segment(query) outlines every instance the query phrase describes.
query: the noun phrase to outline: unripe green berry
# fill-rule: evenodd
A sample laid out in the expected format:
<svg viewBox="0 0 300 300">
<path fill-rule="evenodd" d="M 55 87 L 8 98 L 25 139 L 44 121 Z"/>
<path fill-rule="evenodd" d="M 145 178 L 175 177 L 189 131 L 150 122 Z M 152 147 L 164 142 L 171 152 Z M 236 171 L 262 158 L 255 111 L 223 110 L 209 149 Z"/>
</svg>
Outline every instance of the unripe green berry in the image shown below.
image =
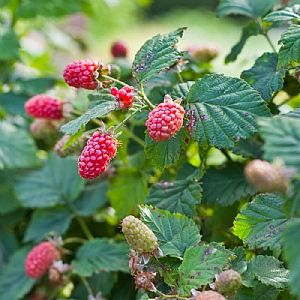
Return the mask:
<svg viewBox="0 0 300 300">
<path fill-rule="evenodd" d="M 231 269 L 220 273 L 220 274 L 216 275 L 216 280 L 214 284 L 214 290 L 226 296 L 234 296 L 241 285 L 242 281 L 241 274 Z"/>
</svg>

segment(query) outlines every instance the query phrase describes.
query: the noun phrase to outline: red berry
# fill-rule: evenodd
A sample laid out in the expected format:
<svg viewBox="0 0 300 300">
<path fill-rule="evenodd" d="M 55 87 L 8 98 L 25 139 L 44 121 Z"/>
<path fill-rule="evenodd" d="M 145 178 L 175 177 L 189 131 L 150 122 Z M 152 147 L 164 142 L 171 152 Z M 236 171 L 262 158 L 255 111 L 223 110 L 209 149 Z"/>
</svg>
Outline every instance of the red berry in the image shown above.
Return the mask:
<svg viewBox="0 0 300 300">
<path fill-rule="evenodd" d="M 26 101 L 24 106 L 27 113 L 31 116 L 35 118 L 42 118 L 55 120 L 56 119 L 61 119 L 63 116 L 63 112 L 62 108 L 63 108 L 62 102 L 60 99 L 44 94 L 40 94 L 33 97 Z"/>
<path fill-rule="evenodd" d="M 120 99 L 125 100 L 126 96 L 127 96 L 127 92 L 123 89 L 120 89 L 118 95 Z"/>
<path fill-rule="evenodd" d="M 103 67 L 102 62 L 91 60 L 77 60 L 66 66 L 63 72 L 63 77 L 66 83 L 70 86 L 77 88 L 84 88 L 90 90 L 95 90 L 98 86 L 97 76 L 98 76 L 97 72 Z"/>
<path fill-rule="evenodd" d="M 116 155 L 117 147 L 117 140 L 112 136 L 108 134 L 104 133 L 100 131 L 96 131 L 88 141 L 81 154 L 78 160 L 78 171 L 82 178 L 92 179 L 97 177 L 101 174 L 106 170 L 111 159 Z"/>
<path fill-rule="evenodd" d="M 126 57 L 127 55 L 127 47 L 125 43 L 121 41 L 117 41 L 113 43 L 111 47 L 111 53 L 114 58 L 122 57 Z"/>
<path fill-rule="evenodd" d="M 118 92 L 119 92 L 118 88 L 114 87 L 112 87 L 110 91 L 111 95 L 116 96 L 114 97 L 118 96 Z"/>
<path fill-rule="evenodd" d="M 60 255 L 54 244 L 50 242 L 43 242 L 33 248 L 28 254 L 25 261 L 25 268 L 26 274 L 30 277 L 37 279 L 42 277 L 45 274 L 52 263 L 54 261 L 59 259 Z"/>
<path fill-rule="evenodd" d="M 131 93 L 132 90 L 131 87 L 127 86 L 124 86 L 122 89 L 126 91 L 127 93 Z"/>
<path fill-rule="evenodd" d="M 148 131 L 150 137 L 156 142 L 160 142 L 165 141 L 169 139 L 175 135 L 175 133 L 179 131 L 183 123 L 184 111 L 183 107 L 179 104 L 171 100 L 168 100 L 163 103 L 161 103 L 150 112 L 146 124 Z"/>
</svg>

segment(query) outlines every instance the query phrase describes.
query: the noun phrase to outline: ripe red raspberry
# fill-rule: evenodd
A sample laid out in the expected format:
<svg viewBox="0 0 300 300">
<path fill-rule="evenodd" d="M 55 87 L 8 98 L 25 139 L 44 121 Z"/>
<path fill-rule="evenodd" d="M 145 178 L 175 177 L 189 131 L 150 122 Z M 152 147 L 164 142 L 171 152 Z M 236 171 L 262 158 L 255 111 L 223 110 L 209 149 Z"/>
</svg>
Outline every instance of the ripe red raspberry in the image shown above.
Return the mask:
<svg viewBox="0 0 300 300">
<path fill-rule="evenodd" d="M 133 101 L 131 100 L 133 99 L 132 88 L 128 86 L 125 86 L 119 90 L 115 87 L 112 87 L 110 92 L 115 97 L 118 102 L 120 108 L 125 109 L 126 109 L 132 106 Z"/>
<path fill-rule="evenodd" d="M 165 95 L 165 102 L 161 103 L 150 112 L 146 124 L 149 135 L 155 142 L 160 142 L 165 141 L 169 139 L 175 135 L 175 133 L 179 131 L 183 123 L 184 111 L 183 107 L 175 101 L 173 101 L 169 95 Z"/>
<path fill-rule="evenodd" d="M 127 55 L 127 47 L 125 43 L 121 41 L 117 41 L 113 43 L 111 47 L 111 53 L 114 58 L 122 57 L 126 57 Z"/>
<path fill-rule="evenodd" d="M 103 66 L 102 62 L 91 60 L 77 60 L 67 65 L 63 72 L 63 77 L 66 83 L 70 86 L 77 88 L 82 88 L 90 90 L 94 90 L 98 87 L 98 83 L 97 78 L 99 74 L 98 72 Z"/>
<path fill-rule="evenodd" d="M 50 242 L 43 242 L 33 248 L 28 254 L 25 261 L 25 268 L 26 274 L 30 277 L 37 279 L 41 277 L 45 274 L 52 263 L 54 261 L 58 259 L 59 259 L 60 255 L 54 244 Z"/>
<path fill-rule="evenodd" d="M 39 94 L 35 96 L 26 101 L 24 106 L 27 113 L 29 115 L 35 118 L 42 118 L 55 120 L 56 119 L 61 119 L 63 116 L 63 103 L 60 99 L 44 94 Z"/>
<path fill-rule="evenodd" d="M 101 131 L 96 131 L 88 141 L 81 154 L 78 160 L 78 171 L 82 178 L 92 179 L 97 177 L 104 172 L 107 168 L 110 161 L 116 154 L 118 144 L 116 139 L 112 136 L 108 134 Z"/>
</svg>

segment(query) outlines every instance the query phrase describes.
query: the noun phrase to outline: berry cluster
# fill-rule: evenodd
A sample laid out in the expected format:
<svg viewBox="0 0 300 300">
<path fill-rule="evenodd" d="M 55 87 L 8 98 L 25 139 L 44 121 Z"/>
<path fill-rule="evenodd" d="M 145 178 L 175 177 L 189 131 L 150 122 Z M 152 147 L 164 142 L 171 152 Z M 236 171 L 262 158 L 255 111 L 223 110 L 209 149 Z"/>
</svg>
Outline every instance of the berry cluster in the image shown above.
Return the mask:
<svg viewBox="0 0 300 300">
<path fill-rule="evenodd" d="M 62 118 L 63 116 L 63 104 L 62 100 L 45 94 L 39 94 L 35 96 L 26 101 L 24 106 L 27 113 L 29 115 L 35 118 L 41 118 L 53 120 L 57 120 Z"/>
<path fill-rule="evenodd" d="M 77 60 L 67 65 L 63 72 L 63 77 L 66 83 L 70 86 L 77 88 L 82 88 L 90 90 L 94 90 L 98 87 L 98 83 L 97 79 L 100 70 L 103 66 L 102 62 L 91 60 Z"/>
<path fill-rule="evenodd" d="M 133 100 L 132 88 L 128 86 L 125 86 L 119 90 L 117 87 L 112 87 L 110 93 L 114 96 L 118 102 L 120 108 L 124 109 L 128 108 L 132 106 L 132 98 Z"/>
<path fill-rule="evenodd" d="M 116 139 L 111 135 L 100 130 L 96 131 L 88 141 L 81 154 L 78 160 L 78 172 L 82 178 L 93 179 L 97 177 L 104 172 L 105 172 L 108 166 L 111 159 L 113 159 L 116 154 L 118 144 Z"/>
<path fill-rule="evenodd" d="M 29 277 L 37 279 L 42 277 L 47 271 L 51 265 L 54 261 L 59 259 L 60 258 L 60 254 L 53 243 L 49 242 L 43 242 L 33 248 L 32 249 L 28 254 L 25 261 L 25 269 L 26 273 Z"/>
</svg>

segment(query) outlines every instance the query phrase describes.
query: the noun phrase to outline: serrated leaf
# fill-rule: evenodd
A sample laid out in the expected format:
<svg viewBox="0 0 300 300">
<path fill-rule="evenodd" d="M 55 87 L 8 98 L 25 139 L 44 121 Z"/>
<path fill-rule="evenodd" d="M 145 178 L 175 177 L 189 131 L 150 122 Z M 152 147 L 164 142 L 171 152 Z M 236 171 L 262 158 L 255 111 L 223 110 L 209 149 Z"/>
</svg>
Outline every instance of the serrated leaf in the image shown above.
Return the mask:
<svg viewBox="0 0 300 300">
<path fill-rule="evenodd" d="M 8 299 L 13 300 L 24 299 L 24 295 L 28 293 L 34 285 L 36 281 L 26 275 L 24 266 L 24 262 L 30 249 L 30 247 L 20 249 L 11 256 L 8 263 L 3 266 L 0 273 L 0 293 L 2 299 Z"/>
<path fill-rule="evenodd" d="M 296 118 L 300 119 L 300 107 L 297 107 L 296 109 L 289 112 L 285 114 L 282 115 L 286 117 Z"/>
<path fill-rule="evenodd" d="M 240 39 L 232 48 L 230 52 L 225 58 L 225 64 L 232 62 L 236 60 L 238 55 L 240 54 L 244 46 L 248 39 L 249 38 L 252 36 L 256 36 L 263 33 L 262 29 L 260 27 L 257 23 L 253 22 L 251 22 L 245 26 L 242 31 L 242 33 Z"/>
<path fill-rule="evenodd" d="M 199 289 L 203 285 L 208 284 L 212 282 L 215 275 L 219 273 L 229 265 L 230 255 L 224 252 L 218 250 L 211 246 L 202 244 L 199 244 L 186 250 L 185 255 L 184 253 L 183 261 L 178 271 L 180 275 L 180 287 L 179 292 L 182 293 L 189 294 L 192 288 Z"/>
<path fill-rule="evenodd" d="M 257 278 L 261 282 L 267 285 L 270 285 L 280 289 L 287 287 L 289 279 L 289 271 L 284 268 L 283 263 L 275 258 L 276 257 L 259 255 L 249 261 L 247 270 L 243 273 L 243 277 L 253 278 Z"/>
<path fill-rule="evenodd" d="M 179 159 L 180 155 L 186 147 L 189 141 L 189 136 L 185 128 L 183 126 L 173 137 L 166 141 L 157 143 L 148 136 L 148 131 L 145 138 L 145 152 L 148 159 L 150 159 L 152 164 L 160 170 L 162 170 L 176 163 Z"/>
<path fill-rule="evenodd" d="M 296 4 L 290 7 L 286 7 L 283 9 L 275 11 L 270 13 L 265 17 L 264 16 L 264 21 L 269 22 L 283 22 L 295 20 L 300 21 L 300 15 L 299 17 L 300 9 L 300 5 L 298 4 Z"/>
<path fill-rule="evenodd" d="M 295 63 L 300 63 L 300 27 L 299 25 L 295 25 L 293 24 L 282 34 L 280 39 L 277 44 L 281 45 L 281 46 L 278 53 L 278 63 L 277 68 L 279 69 L 286 66 L 290 66 L 294 64 Z"/>
<path fill-rule="evenodd" d="M 0 25 L 0 60 L 12 60 L 19 59 L 19 47 L 20 49 L 19 39 L 15 32 L 11 27 Z"/>
<path fill-rule="evenodd" d="M 3 264 L 7 262 L 12 253 L 18 249 L 19 245 L 16 234 L 10 230 L 0 225 L 0 271 L 1 269 Z"/>
<path fill-rule="evenodd" d="M 256 0 L 222 0 L 220 5 L 218 6 L 217 11 L 217 16 L 220 17 L 232 14 L 246 15 L 245 16 L 253 18 L 260 17 L 264 15 L 270 10 L 272 9 L 274 5 L 280 2 L 279 0 L 270 0 L 266 1 Z"/>
<path fill-rule="evenodd" d="M 125 243 L 119 243 L 111 242 L 106 238 L 98 238 L 91 241 L 86 242 L 82 247 L 80 247 L 76 255 L 76 259 L 71 264 L 74 269 L 74 272 L 79 275 L 85 277 L 90 276 L 94 273 L 98 273 L 102 271 L 118 271 L 129 272 L 128 261 L 129 246 Z"/>
<path fill-rule="evenodd" d="M 202 79 L 198 80 L 191 88 L 188 98 L 188 104 L 186 108 L 186 113 L 188 117 L 187 127 L 191 127 L 190 136 L 202 146 L 214 146 L 220 148 L 228 148 L 234 146 L 234 143 L 241 138 L 245 139 L 251 137 L 257 130 L 256 118 L 259 116 L 267 116 L 270 114 L 265 103 L 255 90 L 250 87 L 245 81 L 240 79 L 215 74 L 213 75 L 207 75 Z"/>
<path fill-rule="evenodd" d="M 107 114 L 116 108 L 116 104 L 115 101 L 109 101 L 101 102 L 101 103 L 95 106 L 79 117 L 65 124 L 61 127 L 61 131 L 67 134 L 73 135 L 78 131 L 91 120 L 97 118 L 99 118 Z"/>
<path fill-rule="evenodd" d="M 241 246 L 238 247 L 233 249 L 233 252 L 236 258 L 231 261 L 230 266 L 231 266 L 230 268 L 240 273 L 241 275 L 247 268 L 246 253 L 244 248 Z"/>
<path fill-rule="evenodd" d="M 194 221 L 178 213 L 172 215 L 169 211 L 155 208 L 153 208 L 150 206 L 140 206 L 140 211 L 141 219 L 154 233 L 160 243 L 160 247 L 164 255 L 164 256 L 169 255 L 173 257 L 181 257 L 189 247 L 193 246 L 200 241 L 201 237 L 199 230 Z"/>
<path fill-rule="evenodd" d="M 174 86 L 172 91 L 171 94 L 172 99 L 176 99 L 180 98 L 183 100 L 185 100 L 187 97 L 192 86 L 195 82 L 193 81 L 189 81 L 187 82 L 181 83 Z"/>
<path fill-rule="evenodd" d="M 32 215 L 28 226 L 25 233 L 24 240 L 26 242 L 31 241 L 35 242 L 39 242 L 45 238 L 47 234 L 51 232 L 55 232 L 60 234 L 64 234 L 68 229 L 70 225 L 72 217 L 72 213 L 69 209 L 65 207 L 59 208 L 48 208 L 38 209 L 34 211 Z"/>
<path fill-rule="evenodd" d="M 248 288 L 248 287 L 243 286 L 238 289 L 237 294 L 234 298 L 230 298 L 230 300 L 257 300 L 256 296 L 255 295 L 254 290 L 252 288 Z"/>
<path fill-rule="evenodd" d="M 162 209 L 166 209 L 173 214 L 175 212 L 186 215 L 189 217 L 193 217 L 196 214 L 195 205 L 199 203 L 201 199 L 201 188 L 199 183 L 195 181 L 185 180 L 179 180 L 172 182 L 167 182 L 163 181 L 158 183 L 151 187 L 150 192 L 145 203 Z"/>
<path fill-rule="evenodd" d="M 276 157 L 280 157 L 285 163 L 285 165 L 295 167 L 298 173 L 300 173 L 300 119 L 278 116 L 280 117 L 266 118 L 262 118 L 258 120 L 259 130 L 265 142 L 263 147 L 264 151 L 264 159 L 269 161 L 273 161 Z"/>
<path fill-rule="evenodd" d="M 262 145 L 263 147 L 263 142 L 258 140 L 254 138 L 250 139 L 245 139 L 247 140 L 242 139 L 238 141 L 238 143 L 230 150 L 235 154 L 240 155 L 244 157 L 257 158 L 262 158 L 263 154 Z"/>
<path fill-rule="evenodd" d="M 280 292 L 281 291 L 273 286 L 272 286 L 259 283 L 260 284 L 257 284 L 254 290 L 256 298 L 254 299 L 265 300 L 276 300 L 278 295 Z"/>
<path fill-rule="evenodd" d="M 49 156 L 43 168 L 39 170 L 30 172 L 18 178 L 15 185 L 15 189 L 19 200 L 24 207 L 51 207 L 57 204 L 64 204 L 71 201 L 74 201 L 82 190 L 84 185 L 83 179 L 78 175 L 76 159 L 69 157 L 63 159 L 58 157 L 52 152 Z"/>
<path fill-rule="evenodd" d="M 287 216 L 299 216 L 300 214 L 300 180 L 294 180 L 291 182 L 291 186 L 288 191 L 288 192 L 284 206 L 285 210 Z"/>
<path fill-rule="evenodd" d="M 298 267 L 300 262 L 300 255 L 299 251 L 300 243 L 300 230 L 299 232 L 300 224 L 300 219 L 298 218 L 291 221 L 286 227 L 284 231 L 283 238 L 283 244 L 284 258 L 286 261 L 291 273 L 290 276 L 290 280 L 289 284 L 292 292 L 296 295 L 300 295 L 300 288 L 299 284 L 300 276 L 300 271 Z"/>
<path fill-rule="evenodd" d="M 276 69 L 278 61 L 278 57 L 276 53 L 270 53 L 266 52 L 256 60 L 254 65 L 251 69 L 243 71 L 241 75 L 241 78 L 248 82 L 253 88 L 259 92 L 261 96 L 265 101 L 269 101 L 272 97 L 273 93 L 278 91 L 282 89 L 284 81 L 284 76 L 287 68 L 283 68 L 278 71 Z"/>
<path fill-rule="evenodd" d="M 230 163 L 225 167 L 221 169 L 217 169 L 213 167 L 207 170 L 202 180 L 203 196 L 202 202 L 214 204 L 218 203 L 223 206 L 227 206 L 231 205 L 242 198 L 252 195 L 256 193 L 255 189 L 250 185 L 248 183 L 245 178 L 243 173 L 244 171 L 243 165 L 236 163 Z"/>
<path fill-rule="evenodd" d="M 36 148 L 35 143 L 31 136 L 27 132 L 21 128 L 18 128 L 10 123 L 5 121 L 0 121 L 0 169 L 7 168 L 20 168 L 36 166 L 39 162 L 36 154 Z"/>
<path fill-rule="evenodd" d="M 148 176 L 140 170 L 133 168 L 119 168 L 116 175 L 110 180 L 109 189 L 106 195 L 109 197 L 112 207 L 115 209 L 117 217 L 121 219 L 129 214 L 136 214 L 138 209 L 136 204 L 143 204 L 145 201 L 148 193 L 148 189 L 147 185 L 148 181 Z"/>
<path fill-rule="evenodd" d="M 183 52 L 179 51 L 176 47 L 174 47 L 182 36 L 184 31 L 187 28 L 183 27 L 164 35 L 156 35 L 151 39 L 145 42 L 145 43 L 137 53 L 136 53 L 133 64 L 133 77 L 140 83 L 146 82 L 148 79 L 169 67 L 174 64 L 183 56 Z"/>
<path fill-rule="evenodd" d="M 285 216 L 283 208 L 283 200 L 279 195 L 267 194 L 259 194 L 252 202 L 245 204 L 241 211 L 237 216 L 234 222 L 234 226 L 232 232 L 240 238 L 245 243 L 249 245 L 250 249 L 259 248 L 267 249 L 268 247 L 272 250 L 280 249 L 282 245 L 281 240 L 284 229 L 288 221 Z"/>
</svg>

